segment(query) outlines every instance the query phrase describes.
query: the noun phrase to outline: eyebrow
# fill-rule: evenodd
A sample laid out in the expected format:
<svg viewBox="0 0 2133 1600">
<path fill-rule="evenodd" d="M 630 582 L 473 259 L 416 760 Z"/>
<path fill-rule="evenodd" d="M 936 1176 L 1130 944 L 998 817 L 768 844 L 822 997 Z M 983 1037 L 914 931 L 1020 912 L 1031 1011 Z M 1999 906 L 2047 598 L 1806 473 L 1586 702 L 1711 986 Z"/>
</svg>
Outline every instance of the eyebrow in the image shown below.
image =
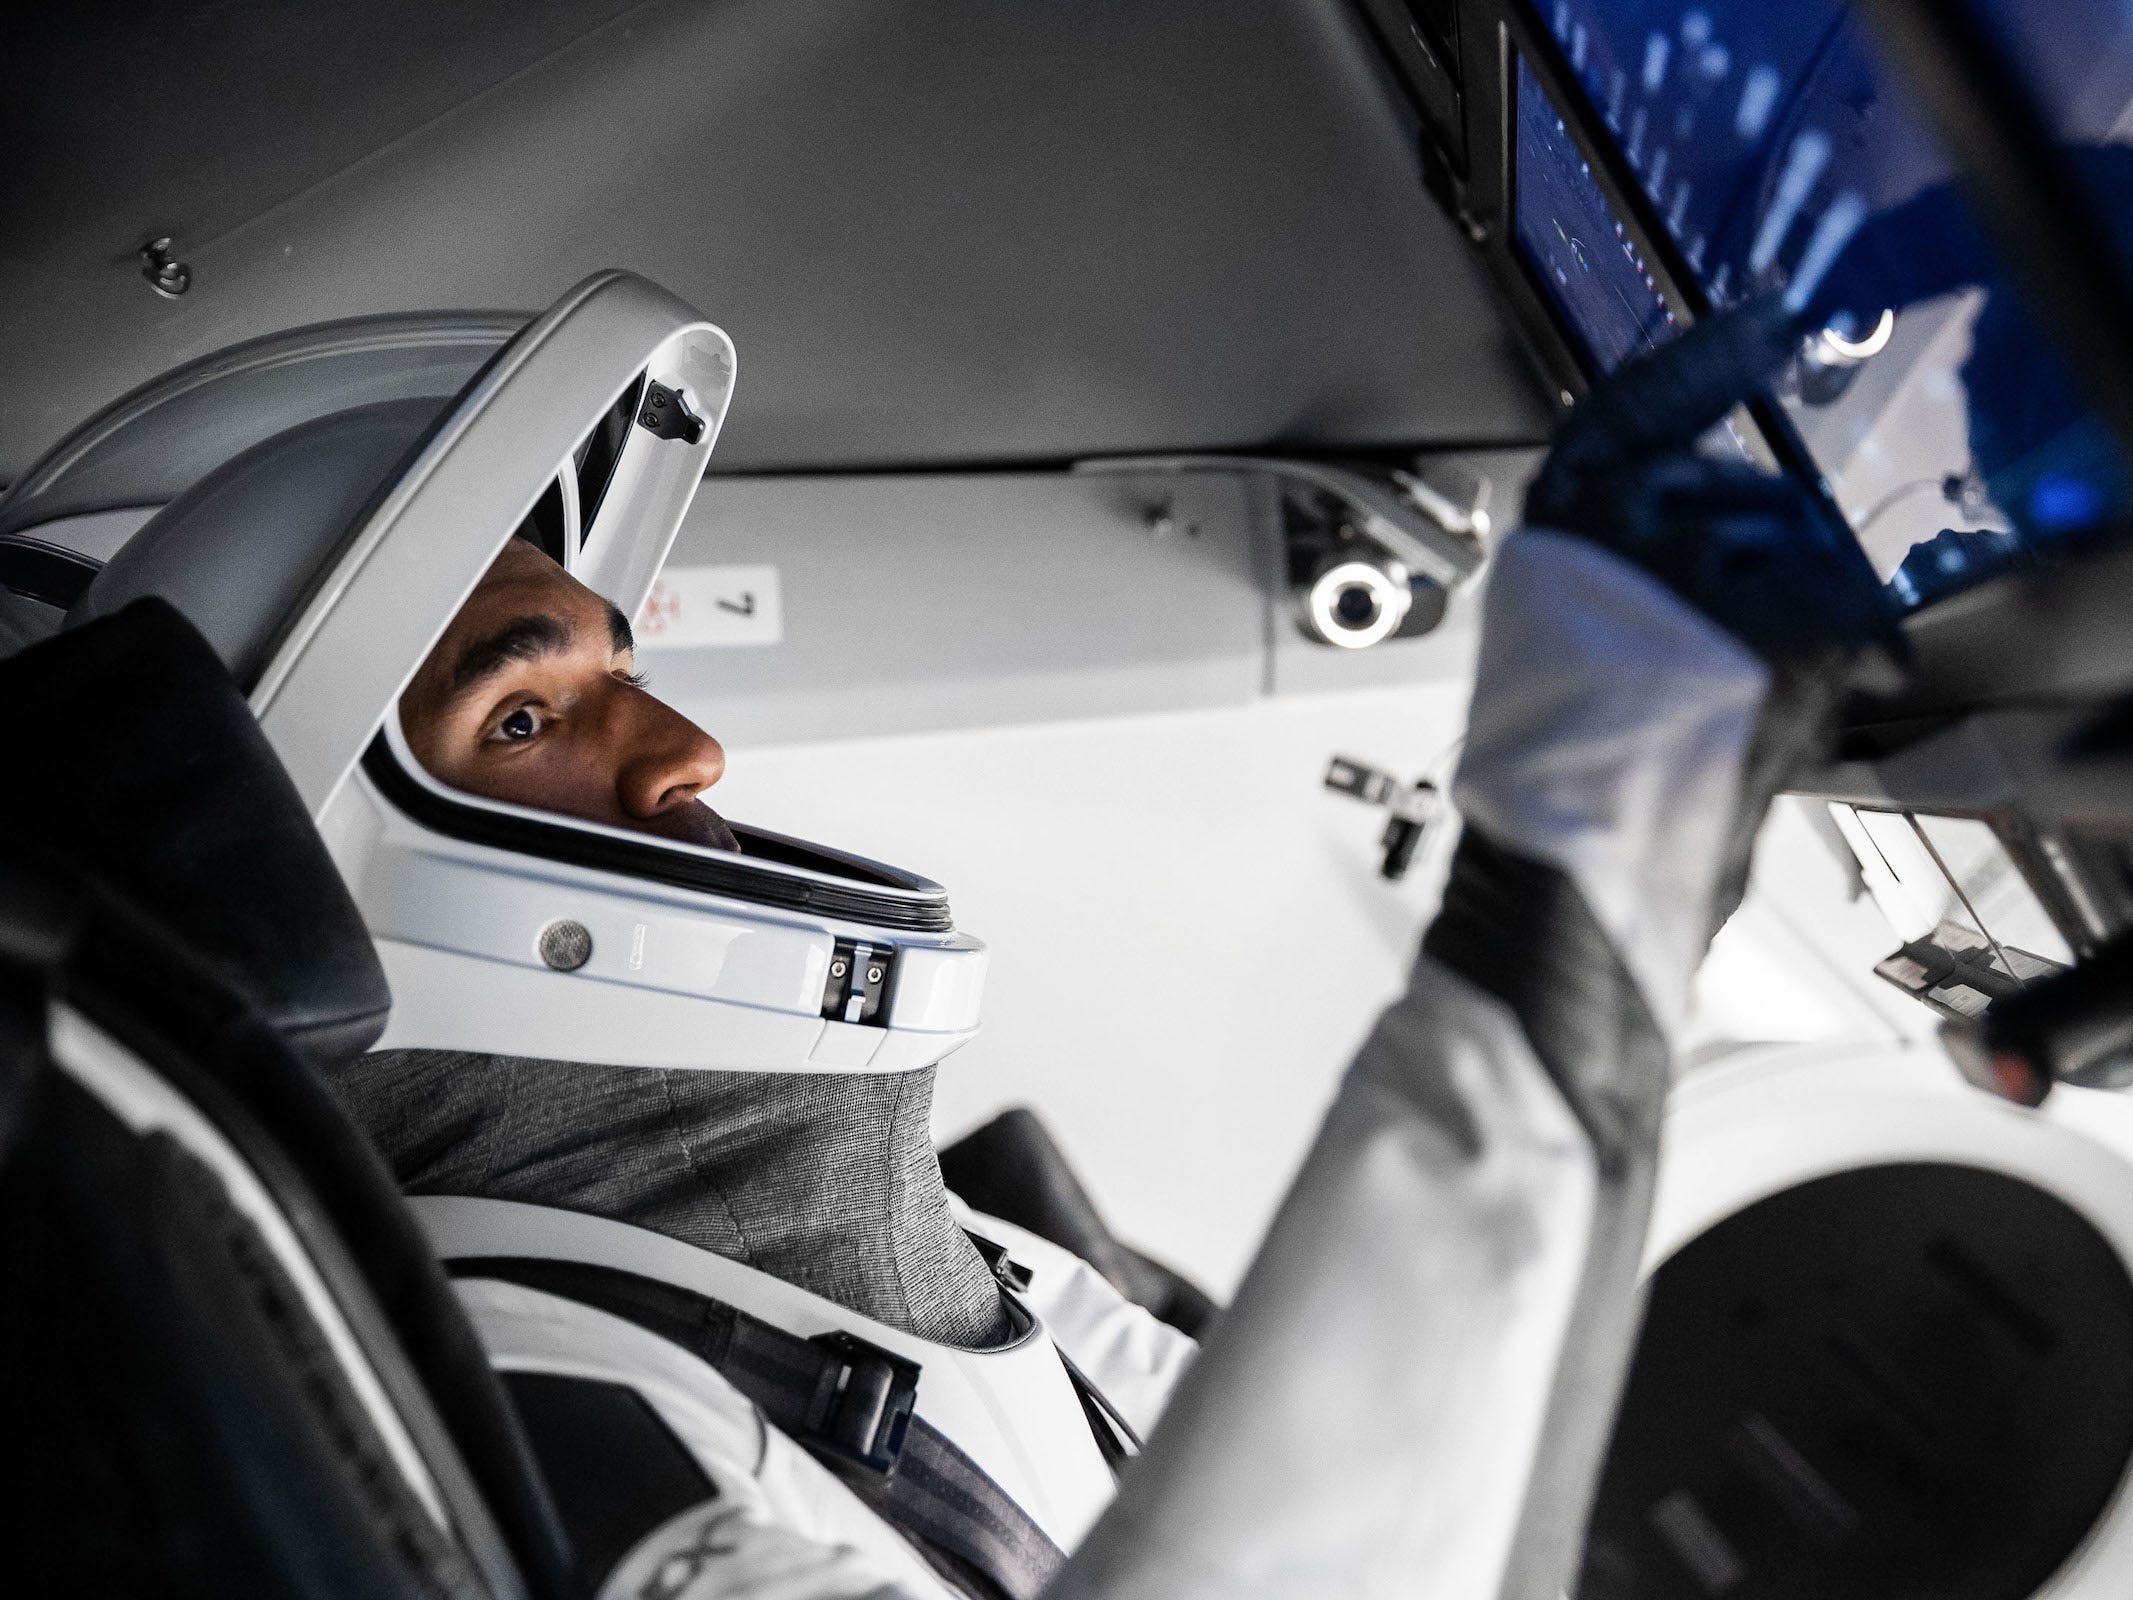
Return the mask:
<svg viewBox="0 0 2133 1600">
<path fill-rule="evenodd" d="M 569 623 L 544 614 L 529 614 L 512 619 L 492 632 L 474 640 L 462 649 L 452 669 L 450 693 L 455 697 L 472 690 L 511 662 L 529 662 L 566 651 L 573 640 Z"/>
<path fill-rule="evenodd" d="M 567 651 L 575 639 L 570 623 L 543 613 L 532 613 L 515 618 L 463 647 L 453 667 L 449 692 L 455 699 L 473 690 L 512 662 L 529 662 Z M 611 603 L 606 611 L 612 653 L 634 652 L 634 636 L 628 618 Z"/>
</svg>

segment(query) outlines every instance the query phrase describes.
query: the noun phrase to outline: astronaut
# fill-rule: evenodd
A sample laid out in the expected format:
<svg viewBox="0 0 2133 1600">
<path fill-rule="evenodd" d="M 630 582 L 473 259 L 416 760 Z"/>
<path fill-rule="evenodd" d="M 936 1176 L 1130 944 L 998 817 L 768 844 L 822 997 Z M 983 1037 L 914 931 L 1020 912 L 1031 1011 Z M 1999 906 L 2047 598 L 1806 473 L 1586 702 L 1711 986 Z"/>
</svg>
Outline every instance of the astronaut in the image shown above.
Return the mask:
<svg viewBox="0 0 2133 1600">
<path fill-rule="evenodd" d="M 1152 1420 L 1193 1347 L 1058 1246 L 952 1204 L 930 1143 L 931 1061 L 900 1071 L 729 1071 L 561 1061 L 526 1055 L 415 1048 L 377 1051 L 342 1068 L 334 1086 L 416 1196 L 441 1197 L 423 1207 L 446 1248 L 490 1261 L 488 1333 L 499 1352 L 510 1344 L 504 1324 L 531 1284 L 613 1304 L 580 1274 L 558 1277 L 554 1258 L 521 1262 L 516 1290 L 495 1284 L 496 1260 L 580 1237 L 590 1261 L 629 1263 L 771 1323 L 865 1340 L 868 1363 L 909 1363 L 907 1387 L 955 1362 L 1009 1429 L 982 1410 L 957 1446 L 970 1482 L 1006 1483 L 995 1511 L 1030 1550 L 1028 1581 L 1039 1581 L 1110 1496 L 1112 1469 Z M 719 744 L 651 695 L 636 668 L 629 619 L 527 541 L 510 541 L 417 671 L 399 703 L 397 729 L 423 773 L 457 792 L 716 851 L 742 853 L 743 840 L 699 798 L 723 773 Z M 917 1481 L 916 1448 L 894 1438 L 917 1394 L 897 1394 L 894 1367 L 865 1429 L 809 1438 L 869 1487 Z M 864 1378 L 818 1362 L 800 1376 L 806 1402 L 825 1371 L 846 1385 Z M 917 1415 L 927 1426 L 956 1403 L 928 1394 Z M 782 1398 L 754 1389 L 750 1398 L 776 1415 Z M 927 1516 L 888 1496 L 892 1515 Z"/>
<path fill-rule="evenodd" d="M 395 1165 L 521 1413 L 591 1580 L 613 1595 L 1561 1594 L 1568 1581 L 1631 1340 L 1661 1111 L 1692 972 L 1741 890 L 1760 818 L 1791 770 L 1823 753 L 1838 693 L 1890 643 L 1887 600 L 1846 529 L 1803 486 L 1695 453 L 1694 441 L 1795 354 L 1804 324 L 1775 304 L 1718 315 L 1600 389 L 1567 423 L 1492 569 L 1469 733 L 1453 795 L 1466 829 L 1410 982 L 1357 1057 L 1238 1297 L 1197 1356 L 1058 1248 L 954 1205 L 926 1130 L 933 1069 L 977 1029 L 986 953 L 923 877 L 714 815 L 701 802 L 723 768 L 717 745 L 637 685 L 626 627 L 700 482 L 733 377 L 732 345 L 698 314 L 641 280 L 606 272 L 581 284 L 478 371 L 443 413 L 419 396 L 346 408 L 266 435 L 173 501 L 96 576 L 69 624 L 157 594 L 185 611 L 237 679 L 360 909 L 393 994 L 390 1018 L 326 1068 Z M 581 498 L 553 560 L 507 543 L 563 462 Z M 622 436 L 604 486 L 578 457 L 595 393 Z M 563 1409 L 533 1403 L 544 1375 L 580 1378 Z"/>
<path fill-rule="evenodd" d="M 337 1088 L 394 1162 L 501 1370 L 589 1376 L 635 1393 L 689 1449 L 696 1491 L 643 1493 L 607 1594 L 1559 1594 L 1568 1581 L 1637 1319 L 1637 1273 L 1675 1037 L 1702 952 L 1741 894 L 1757 825 L 1788 773 L 1823 751 L 1838 690 L 1890 640 L 1885 599 L 1847 531 L 1796 484 L 1695 454 L 1693 441 L 1792 356 L 1801 326 L 1775 304 L 1710 320 L 1600 391 L 1564 430 L 1492 572 L 1469 736 L 1454 793 L 1466 831 L 1410 983 L 1362 1048 L 1245 1284 L 1199 1357 L 1061 1250 L 955 1206 L 926 1135 L 933 1065 L 975 1026 L 976 947 L 925 880 L 723 821 L 704 804 L 724 753 L 638 680 L 625 617 L 533 548 L 506 547 L 415 674 L 364 767 L 376 821 L 327 831 L 387 958 L 396 1004 L 386 1048 L 344 1069 Z M 540 916 L 539 962 L 476 960 L 486 933 L 461 894 Z M 808 1028 L 774 1026 L 738 1001 L 820 993 Z M 657 965 L 716 947 L 715 985 Z M 689 1011 L 659 981 L 718 1007 Z"/>
<path fill-rule="evenodd" d="M 716 1533 L 722 1586 L 749 1572 L 851 1568 L 910 1592 L 1036 1593 L 1092 1523 L 1191 1349 L 1064 1249 L 951 1206 L 927 1127 L 933 1066 L 975 1034 L 987 951 L 955 924 L 944 890 L 908 872 L 746 825 L 724 826 L 695 800 L 717 772 L 716 746 L 633 684 L 622 639 L 699 484 L 733 383 L 734 351 L 722 331 L 644 279 L 603 271 L 513 334 L 440 403 L 429 369 L 437 348 L 464 353 L 465 328 L 305 331 L 174 374 L 128 401 L 126 426 L 135 455 L 183 447 L 166 503 L 97 571 L 62 620 L 74 628 L 153 597 L 184 614 L 242 690 L 361 913 L 392 1001 L 292 1023 L 417 1194 L 418 1219 L 453 1269 L 568 1522 L 589 1585 L 670 1516 L 705 1504 L 742 1531 Z M 196 427 L 162 408 L 204 390 L 221 426 L 203 476 Z M 292 344 L 313 359 L 297 417 L 274 381 Z M 29 487 L 58 482 L 85 452 L 66 440 Z M 582 1376 L 562 1410 L 542 1403 L 541 1377 Z M 557 536 L 552 557 L 506 547 L 515 529 Z M 378 363 L 412 391 L 379 400 Z M 564 497 L 563 523 L 542 523 L 543 496 Z"/>
</svg>

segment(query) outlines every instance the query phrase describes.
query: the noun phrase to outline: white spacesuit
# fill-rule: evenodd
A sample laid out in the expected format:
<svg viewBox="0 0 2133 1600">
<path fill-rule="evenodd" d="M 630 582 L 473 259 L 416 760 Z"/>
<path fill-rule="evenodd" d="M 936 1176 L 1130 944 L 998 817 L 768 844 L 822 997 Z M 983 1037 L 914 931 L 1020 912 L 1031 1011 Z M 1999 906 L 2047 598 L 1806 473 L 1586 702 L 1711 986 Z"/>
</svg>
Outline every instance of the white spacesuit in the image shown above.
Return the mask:
<svg viewBox="0 0 2133 1600">
<path fill-rule="evenodd" d="M 920 1145 L 931 1066 L 975 1032 L 986 950 L 954 927 L 941 889 L 901 871 L 749 828 L 739 855 L 483 800 L 440 786 L 409 753 L 394 710 L 402 687 L 502 544 L 562 472 L 572 498 L 559 558 L 625 614 L 636 611 L 703 473 L 734 374 L 725 336 L 643 281 L 610 273 L 586 283 L 510 343 L 444 413 L 371 404 L 268 439 L 162 516 L 104 568 L 78 613 L 83 622 L 153 594 L 178 604 L 250 686 L 252 706 L 311 809 L 374 937 L 395 998 L 385 1052 L 484 1052 L 490 1059 L 591 1064 L 583 1072 L 781 1085 L 804 1112 L 776 1129 L 805 1181 L 783 1194 L 761 1160 L 743 1175 L 761 1191 L 753 1213 L 729 1190 L 712 1194 L 744 1236 L 782 1203 L 880 1200 L 875 1261 L 899 1292 L 882 1307 L 834 1273 L 780 1275 L 616 1217 L 464 1189 L 417 1202 L 441 1254 L 465 1268 L 468 1305 L 505 1373 L 572 1373 L 634 1385 L 699 1457 L 706 1499 L 789 1547 L 794 1530 L 866 1552 L 908 1588 L 939 1586 L 905 1534 L 984 1588 L 1033 1594 L 1092 1523 L 1192 1348 L 1066 1252 L 998 1221 L 949 1212 L 929 1143 Z M 656 1289 L 718 1323 L 720 1358 L 632 1326 L 578 1277 L 561 1293 L 557 1272 L 576 1267 Z M 977 1283 L 986 1311 L 976 1331 L 941 1338 L 921 1285 L 895 1282 L 905 1267 Z M 857 1087 L 909 1081 L 891 1126 L 867 1121 Z M 612 444 L 604 477 L 585 466 L 585 438 L 606 425 Z M 837 1462 L 858 1497 L 800 1447 Z"/>
<path fill-rule="evenodd" d="M 1793 335 L 1776 316 L 1716 325 L 1665 370 L 1590 412 L 1536 491 L 1565 532 L 1524 530 L 1502 548 L 1489 595 L 1483 660 L 1457 796 L 1469 830 L 1446 899 L 1406 996 L 1385 1015 L 1358 1059 L 1252 1274 L 1124 1493 L 1047 1594 L 1554 1593 L 1567 1579 L 1636 1320 L 1636 1279 L 1674 1033 L 1702 950 L 1742 885 L 1748 841 L 1781 773 L 1819 734 L 1832 668 L 1867 638 L 1872 584 L 1792 493 L 1713 465 L 1699 469 L 1699 497 L 1658 512 L 1629 494 L 1780 356 Z M 498 1360 L 636 1383 L 686 1438 L 710 1440 L 721 1404 L 737 1434 L 718 1459 L 726 1481 L 776 1465 L 652 1533 L 616 1571 L 610 1593 L 924 1591 L 895 1545 L 861 1535 L 843 1495 L 782 1444 L 764 1448 L 725 1390 L 606 1318 L 488 1281 L 465 1291 Z M 920 1403 L 1070 1549 L 1103 1493 L 1073 1418 L 1055 1398 L 987 1383 L 1005 1429 L 996 1447 L 937 1400 L 944 1352 L 920 1351 Z M 574 1221 L 565 1228 L 441 1201 L 425 1206 L 446 1256 L 558 1253 L 680 1280 L 793 1328 L 824 1327 L 714 1260 Z M 1719 572 L 1682 556 L 1723 547 L 1750 555 Z M 880 950 L 915 947 L 890 934 L 855 949 L 862 965 Z M 1587 531 L 1610 518 L 1626 532 L 1607 549 Z M 560 996 L 572 985 L 526 966 L 527 977 Z"/>
<path fill-rule="evenodd" d="M 416 1202 L 500 1370 L 591 1379 L 638 1395 L 688 1452 L 705 1492 L 642 1530 L 605 1581 L 608 1595 L 1556 1595 L 1569 1576 L 1637 1317 L 1636 1281 L 1675 1027 L 1708 939 L 1739 894 L 1755 826 L 1793 759 L 1816 744 L 1836 673 L 1873 634 L 1872 577 L 1795 488 L 1691 457 L 1688 443 L 1775 367 L 1797 338 L 1788 318 L 1762 311 L 1710 322 L 1580 413 L 1494 563 L 1471 726 L 1455 794 L 1468 831 L 1407 993 L 1385 1013 L 1358 1056 L 1237 1300 L 1170 1398 L 1186 1352 L 1065 1253 L 973 1216 L 970 1229 L 1000 1245 L 1014 1332 L 989 1350 L 931 1341 L 681 1239 L 605 1217 L 465 1194 Z M 410 756 L 391 709 L 409 676 L 592 419 L 622 400 L 638 422 L 561 552 L 576 576 L 628 613 L 638 607 L 700 477 L 733 381 L 725 336 L 647 284 L 611 274 L 582 286 L 505 350 L 416 449 L 274 633 L 251 700 L 364 912 L 393 985 L 389 1045 L 651 1070 L 874 1075 L 927 1070 L 976 1030 L 984 949 L 954 928 L 937 887 L 887 867 L 751 830 L 739 856 L 470 797 L 436 784 Z M 151 550 L 110 602 L 213 580 L 156 570 Z M 1169 1397 L 1162 1425 L 1112 1498 L 1113 1472 Z"/>
</svg>

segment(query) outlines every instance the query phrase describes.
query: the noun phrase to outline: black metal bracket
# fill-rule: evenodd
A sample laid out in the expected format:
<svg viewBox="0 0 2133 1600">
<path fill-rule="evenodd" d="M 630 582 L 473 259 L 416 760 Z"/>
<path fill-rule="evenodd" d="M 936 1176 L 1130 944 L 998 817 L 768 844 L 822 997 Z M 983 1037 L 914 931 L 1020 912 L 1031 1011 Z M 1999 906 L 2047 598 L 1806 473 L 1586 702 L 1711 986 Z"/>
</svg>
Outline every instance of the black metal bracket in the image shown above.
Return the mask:
<svg viewBox="0 0 2133 1600">
<path fill-rule="evenodd" d="M 661 439 L 681 439 L 692 444 L 701 442 L 706 426 L 703 420 L 690 410 L 685 399 L 678 391 L 656 382 L 647 384 L 645 396 L 638 412 L 638 424 Z"/>
<path fill-rule="evenodd" d="M 1381 841 L 1383 852 L 1381 874 L 1387 881 L 1401 881 L 1409 869 L 1421 843 L 1447 810 L 1444 797 L 1435 784 L 1424 778 L 1408 786 L 1389 773 L 1348 757 L 1333 756 L 1324 778 L 1325 787 L 1390 812 Z"/>
<path fill-rule="evenodd" d="M 825 981 L 822 1015 L 829 1020 L 879 1026 L 887 1026 L 883 1011 L 894 979 L 896 948 L 841 939 L 834 942 Z"/>
<path fill-rule="evenodd" d="M 836 1331 L 809 1340 L 839 1358 L 824 1363 L 799 1441 L 808 1448 L 817 1449 L 885 1475 L 892 1473 L 901 1457 L 913 1412 L 921 1366 L 851 1334 Z"/>
</svg>

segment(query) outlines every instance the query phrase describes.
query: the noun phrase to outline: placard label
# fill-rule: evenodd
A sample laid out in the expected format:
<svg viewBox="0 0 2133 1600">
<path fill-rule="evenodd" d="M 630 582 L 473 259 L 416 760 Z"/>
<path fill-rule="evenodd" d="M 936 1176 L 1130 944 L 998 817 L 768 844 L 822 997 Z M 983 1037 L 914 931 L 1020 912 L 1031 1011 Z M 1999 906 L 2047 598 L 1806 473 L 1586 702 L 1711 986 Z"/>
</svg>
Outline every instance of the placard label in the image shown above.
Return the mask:
<svg viewBox="0 0 2133 1600">
<path fill-rule="evenodd" d="M 782 607 L 778 568 L 769 564 L 663 568 L 634 624 L 636 639 L 645 648 L 741 647 L 776 645 L 782 641 Z"/>
</svg>

